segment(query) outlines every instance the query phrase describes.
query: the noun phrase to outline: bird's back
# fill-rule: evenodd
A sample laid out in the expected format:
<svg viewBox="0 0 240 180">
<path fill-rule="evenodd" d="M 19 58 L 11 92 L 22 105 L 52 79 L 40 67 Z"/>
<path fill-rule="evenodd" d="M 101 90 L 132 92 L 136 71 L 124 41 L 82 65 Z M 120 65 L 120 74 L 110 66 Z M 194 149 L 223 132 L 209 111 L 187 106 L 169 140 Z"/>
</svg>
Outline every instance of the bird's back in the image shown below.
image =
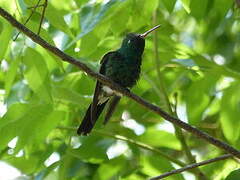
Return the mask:
<svg viewBox="0 0 240 180">
<path fill-rule="evenodd" d="M 123 55 L 117 51 L 115 51 L 108 55 L 108 56 L 104 65 L 104 70 L 103 74 L 110 78 L 111 79 L 115 82 L 124 87 L 126 87 L 130 88 L 135 85 L 138 79 L 139 79 L 141 62 L 141 57 L 129 57 L 125 55 Z"/>
</svg>

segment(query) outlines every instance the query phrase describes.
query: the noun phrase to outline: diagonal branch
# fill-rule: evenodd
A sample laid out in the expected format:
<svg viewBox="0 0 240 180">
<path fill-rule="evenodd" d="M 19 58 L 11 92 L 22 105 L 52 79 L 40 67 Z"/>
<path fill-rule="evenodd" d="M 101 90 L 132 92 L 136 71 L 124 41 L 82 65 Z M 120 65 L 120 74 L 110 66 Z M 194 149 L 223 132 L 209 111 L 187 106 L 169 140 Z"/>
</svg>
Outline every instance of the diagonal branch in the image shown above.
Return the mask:
<svg viewBox="0 0 240 180">
<path fill-rule="evenodd" d="M 155 177 L 150 178 L 149 180 L 157 180 L 165 178 L 165 177 L 180 173 L 188 170 L 189 172 L 189 170 L 200 166 L 209 164 L 215 162 L 222 160 L 224 160 L 232 157 L 232 155 L 230 154 L 226 154 L 212 159 L 207 160 L 197 163 L 190 164 L 182 168 L 181 168 L 174 170 L 171 171 Z"/>
<path fill-rule="evenodd" d="M 239 158 L 240 158 L 240 151 L 231 146 L 224 142 L 213 137 L 202 131 L 201 131 L 194 127 L 182 121 L 181 120 L 170 115 L 157 106 L 152 104 L 148 102 L 142 98 L 132 93 L 127 89 L 120 86 L 108 78 L 102 75 L 91 70 L 88 66 L 81 62 L 66 54 L 59 49 L 52 45 L 48 43 L 29 29 L 19 22 L 12 16 L 2 8 L 0 6 L 0 15 L 4 18 L 15 27 L 26 35 L 35 42 L 65 61 L 76 66 L 81 70 L 85 72 L 90 76 L 98 80 L 102 83 L 108 86 L 114 90 L 130 98 L 139 104 L 152 111 L 158 114 L 166 120 L 182 128 L 200 138 L 214 145 Z"/>
</svg>

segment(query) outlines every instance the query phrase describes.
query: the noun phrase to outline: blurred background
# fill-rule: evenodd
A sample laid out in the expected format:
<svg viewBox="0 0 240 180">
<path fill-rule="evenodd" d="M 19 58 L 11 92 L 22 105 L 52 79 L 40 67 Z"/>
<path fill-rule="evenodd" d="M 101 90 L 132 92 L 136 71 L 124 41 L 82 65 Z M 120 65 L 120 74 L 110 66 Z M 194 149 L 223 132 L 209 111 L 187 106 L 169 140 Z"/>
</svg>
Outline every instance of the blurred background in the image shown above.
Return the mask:
<svg viewBox="0 0 240 180">
<path fill-rule="evenodd" d="M 0 179 L 52 179 L 89 179 L 106 180 L 110 179 L 137 180 L 146 179 L 197 161 L 205 160 L 219 156 L 224 152 L 187 132 L 180 130 L 160 117 L 124 96 L 106 127 L 102 125 L 103 115 L 99 120 L 92 134 L 86 137 L 79 137 L 76 133 L 76 128 L 80 123 L 91 100 L 96 81 L 72 65 L 64 62 L 35 43 L 14 28 L 4 19 L 0 16 L 0 144 Z M 1 0 L 0 6 L 6 10 L 35 33 L 39 31 L 40 20 L 43 19 L 40 36 L 48 42 L 97 71 L 102 57 L 107 52 L 118 49 L 124 36 L 129 32 L 142 33 L 160 23 L 162 27 L 147 37 L 142 66 L 141 77 L 136 86 L 131 91 L 184 121 L 239 149 L 240 123 L 239 119 L 240 111 L 240 20 L 240 1 L 224 0 L 72 0 Z M 231 172 L 239 168 L 239 163 L 232 159 L 228 159 L 200 167 L 199 169 L 168 177 L 169 180 L 194 179 L 207 178 L 217 180 L 223 179 Z M 47 5 L 43 17 L 44 4 Z"/>
</svg>

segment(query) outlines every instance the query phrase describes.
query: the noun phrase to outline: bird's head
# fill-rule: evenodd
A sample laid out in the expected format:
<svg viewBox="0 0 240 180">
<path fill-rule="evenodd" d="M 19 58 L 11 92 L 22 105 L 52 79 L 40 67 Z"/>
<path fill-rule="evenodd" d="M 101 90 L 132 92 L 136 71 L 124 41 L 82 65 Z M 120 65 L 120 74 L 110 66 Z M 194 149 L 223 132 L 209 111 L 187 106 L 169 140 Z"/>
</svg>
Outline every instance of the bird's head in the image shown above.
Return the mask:
<svg viewBox="0 0 240 180">
<path fill-rule="evenodd" d="M 142 34 L 137 34 L 131 33 L 127 34 L 122 43 L 120 50 L 127 54 L 131 56 L 141 56 L 143 53 L 145 45 L 145 39 L 149 33 L 150 33 L 156 29 L 160 27 L 160 25 L 158 25 L 153 28 Z"/>
</svg>

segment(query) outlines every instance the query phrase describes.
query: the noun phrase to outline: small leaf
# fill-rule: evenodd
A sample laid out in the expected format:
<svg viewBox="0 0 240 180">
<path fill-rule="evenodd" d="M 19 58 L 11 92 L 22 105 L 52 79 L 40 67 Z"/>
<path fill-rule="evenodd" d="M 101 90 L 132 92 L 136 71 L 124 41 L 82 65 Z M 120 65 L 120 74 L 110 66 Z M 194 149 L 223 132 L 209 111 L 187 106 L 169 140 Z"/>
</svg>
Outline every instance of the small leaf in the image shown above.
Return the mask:
<svg viewBox="0 0 240 180">
<path fill-rule="evenodd" d="M 210 100 L 210 94 L 218 78 L 218 76 L 214 76 L 211 74 L 207 74 L 206 73 L 205 78 L 199 80 L 193 83 L 192 84 L 186 93 L 186 102 L 188 119 L 190 124 L 197 125 L 202 119 L 204 111 L 205 111 L 209 104 Z"/>
<path fill-rule="evenodd" d="M 162 1 L 166 8 L 170 13 L 173 11 L 176 1 L 177 0 L 162 0 Z"/>
<path fill-rule="evenodd" d="M 25 72 L 24 71 L 25 78 L 26 78 L 31 89 L 42 99 L 47 102 L 52 102 L 51 89 L 50 80 L 48 71 L 46 63 L 44 62 L 44 58 L 36 51 L 30 48 L 28 48 L 25 53 L 24 62 L 26 64 L 27 68 Z"/>
<path fill-rule="evenodd" d="M 73 35 L 65 21 L 62 15 L 61 11 L 60 11 L 53 6 L 49 3 L 46 10 L 46 17 L 50 22 L 52 25 L 69 35 L 71 37 L 73 37 Z"/>
<path fill-rule="evenodd" d="M 153 154 L 146 154 L 145 156 L 141 156 L 140 158 L 140 162 L 142 167 L 142 172 L 147 175 L 150 176 L 156 176 L 162 173 L 164 173 L 170 171 L 174 169 L 171 163 L 166 159 L 160 156 L 156 156 Z M 174 177 L 173 175 L 172 179 L 183 180 L 185 180 L 184 179 L 181 174 L 178 174 Z"/>
<path fill-rule="evenodd" d="M 13 61 L 10 65 L 10 67 L 6 74 L 5 83 L 5 90 L 6 92 L 5 97 L 8 97 L 10 91 L 16 75 L 17 73 L 18 68 L 20 63 L 20 57 L 19 57 L 14 60 Z"/>
<path fill-rule="evenodd" d="M 191 3 L 190 7 L 191 9 L 191 14 L 198 20 L 199 20 L 205 16 L 207 15 L 206 10 L 207 10 L 208 0 L 202 0 L 200 4 L 198 0 L 192 0 Z"/>
<path fill-rule="evenodd" d="M 226 177 L 226 179 L 224 180 L 239 180 L 240 178 L 240 169 L 238 169 L 233 171 Z"/>
<path fill-rule="evenodd" d="M 48 134 L 53 128 L 57 126 L 58 122 L 64 118 L 65 114 L 60 111 L 53 111 L 52 105 L 46 104 L 40 104 L 36 105 L 30 104 L 15 104 L 9 107 L 7 113 L 3 117 L 0 122 L 0 137 L 1 135 L 0 149 L 4 147 L 11 139 L 17 136 L 18 138 L 17 144 L 15 149 L 17 153 L 18 151 L 29 143 L 35 144 L 41 143 Z"/>
<path fill-rule="evenodd" d="M 69 103 L 71 103 L 79 106 L 82 105 L 85 98 L 77 93 L 77 92 L 72 91 L 71 89 L 62 87 L 55 86 L 54 85 L 53 92 L 54 99 L 57 99 L 68 102 Z"/>
<path fill-rule="evenodd" d="M 126 162 L 127 164 L 126 158 L 125 158 L 121 156 L 113 159 L 112 159 L 105 163 L 102 163 L 98 169 L 96 174 L 95 174 L 93 179 L 104 180 L 109 179 L 117 179 L 117 178 L 121 172 L 121 169 L 127 166 Z"/>
<path fill-rule="evenodd" d="M 23 173 L 27 174 L 31 174 L 35 172 L 36 168 L 39 168 L 39 161 L 38 156 L 31 156 L 27 158 L 23 156 L 21 157 L 11 157 L 6 160 L 7 163 L 15 167 Z"/>
<path fill-rule="evenodd" d="M 112 143 L 112 141 L 110 140 L 102 139 L 99 137 L 95 136 L 91 136 L 91 137 L 84 138 L 82 144 L 79 148 L 75 150 L 71 150 L 70 153 L 75 156 L 83 160 L 84 161 L 97 164 L 102 162 L 108 159 L 107 156 L 106 152 L 108 148 Z"/>
<path fill-rule="evenodd" d="M 225 17 L 227 13 L 232 6 L 234 2 L 233 1 L 225 0 L 217 0 L 219 1 L 214 1 L 215 10 L 216 8 L 217 10 L 221 15 L 221 18 Z"/>
<path fill-rule="evenodd" d="M 181 148 L 181 146 L 178 140 L 175 135 L 166 131 L 158 130 L 153 128 L 149 128 L 145 131 L 146 132 L 137 138 L 137 139 L 142 142 L 153 146 L 160 147 L 165 147 L 173 149 L 180 150 Z M 163 139 L 168 139 L 168 141 L 163 141 Z"/>
<path fill-rule="evenodd" d="M 100 9 L 98 6 L 99 5 L 90 5 L 88 4 L 82 8 L 80 16 L 81 22 L 80 20 L 81 28 L 82 32 L 78 34 L 76 38 L 67 45 L 66 49 L 70 47 L 71 45 L 75 43 L 84 36 L 93 30 L 104 18 L 107 12 L 107 11 L 111 10 L 111 7 L 116 4 L 115 3 L 119 2 L 119 0 L 113 0 L 101 5 Z"/>
<path fill-rule="evenodd" d="M 239 82 L 235 82 L 227 89 L 224 92 L 221 103 L 220 120 L 222 126 L 223 132 L 225 136 L 231 143 L 235 143 L 238 139 L 240 134 L 240 125 L 239 121 L 240 107 L 240 100 L 239 91 L 240 87 Z"/>
<path fill-rule="evenodd" d="M 73 37 L 73 35 L 65 21 L 62 15 L 62 11 L 61 11 L 57 9 L 49 2 L 47 5 L 47 6 L 45 14 L 45 18 L 49 20 L 50 24 L 54 26 L 67 34 L 71 37 Z M 36 0 L 35 2 L 31 0 L 26 0 L 24 1 L 29 7 L 33 7 L 36 6 Z M 40 17 L 42 13 L 42 8 L 38 8 L 36 9 L 39 14 L 38 15 L 39 21 L 37 21 L 38 24 L 34 27 L 38 29 L 39 25 Z M 44 2 L 40 2 L 40 4 L 42 3 Z M 44 30 L 43 28 L 41 31 Z"/>
<path fill-rule="evenodd" d="M 182 5 L 187 12 L 188 13 L 190 13 L 191 12 L 190 7 L 190 1 L 192 0 L 181 0 Z"/>
<path fill-rule="evenodd" d="M 1 18 L 0 21 L 0 40 L 1 44 L 0 53 L 0 62 L 4 57 L 6 52 L 9 45 L 10 39 L 11 41 L 11 36 L 13 31 L 13 27 L 7 22 Z"/>
</svg>

